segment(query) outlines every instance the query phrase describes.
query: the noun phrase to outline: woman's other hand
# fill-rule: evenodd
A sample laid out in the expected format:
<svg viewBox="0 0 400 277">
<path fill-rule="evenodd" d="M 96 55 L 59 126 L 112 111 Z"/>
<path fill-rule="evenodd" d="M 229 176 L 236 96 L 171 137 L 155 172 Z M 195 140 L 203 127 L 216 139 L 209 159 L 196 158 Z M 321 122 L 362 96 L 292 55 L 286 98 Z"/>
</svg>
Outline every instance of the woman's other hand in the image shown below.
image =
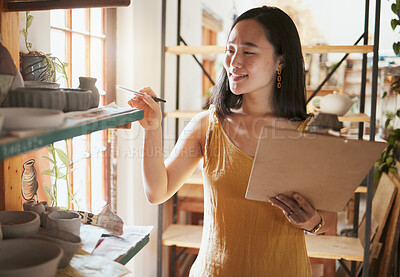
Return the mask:
<svg viewBox="0 0 400 277">
<path fill-rule="evenodd" d="M 280 208 L 290 223 L 299 228 L 303 229 L 307 231 L 311 231 L 322 221 L 321 215 L 316 209 L 312 207 L 310 203 L 301 195 L 298 193 L 293 193 L 293 199 L 286 196 L 282 194 L 280 194 L 275 197 L 269 199 L 269 202 L 274 206 Z"/>
<path fill-rule="evenodd" d="M 159 103 L 155 102 L 151 97 L 152 96 L 158 97 L 150 87 L 146 87 L 139 90 L 139 92 L 146 94 L 144 95 L 136 95 L 127 102 L 131 107 L 139 109 L 144 111 L 144 118 L 139 121 L 141 126 L 146 130 L 155 130 L 161 127 L 162 114 L 161 109 Z"/>
</svg>

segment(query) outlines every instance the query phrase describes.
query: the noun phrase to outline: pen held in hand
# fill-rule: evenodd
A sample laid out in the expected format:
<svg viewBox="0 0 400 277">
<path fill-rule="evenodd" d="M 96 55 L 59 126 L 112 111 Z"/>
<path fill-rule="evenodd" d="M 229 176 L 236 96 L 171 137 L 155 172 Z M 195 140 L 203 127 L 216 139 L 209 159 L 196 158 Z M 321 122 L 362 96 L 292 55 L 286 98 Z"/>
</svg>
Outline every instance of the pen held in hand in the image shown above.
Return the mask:
<svg viewBox="0 0 400 277">
<path fill-rule="evenodd" d="M 124 86 L 117 85 L 116 87 L 124 90 L 132 92 L 136 94 L 144 96 L 145 95 L 147 94 L 144 93 L 140 93 L 142 92 L 135 91 L 131 89 L 123 87 Z M 166 100 L 159 98 L 150 95 L 151 98 L 156 102 L 161 102 L 166 103 Z"/>
</svg>

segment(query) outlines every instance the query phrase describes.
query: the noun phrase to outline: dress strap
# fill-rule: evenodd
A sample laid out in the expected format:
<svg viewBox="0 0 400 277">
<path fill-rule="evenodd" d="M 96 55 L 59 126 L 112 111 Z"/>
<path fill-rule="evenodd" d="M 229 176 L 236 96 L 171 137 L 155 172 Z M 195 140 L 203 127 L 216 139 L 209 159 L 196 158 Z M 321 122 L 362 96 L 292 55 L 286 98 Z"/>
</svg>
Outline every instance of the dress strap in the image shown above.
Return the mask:
<svg viewBox="0 0 400 277">
<path fill-rule="evenodd" d="M 304 132 L 305 132 L 307 128 L 314 116 L 313 112 L 312 114 L 311 112 L 308 117 L 297 127 L 297 131 Z"/>
<path fill-rule="evenodd" d="M 205 156 L 207 161 L 208 159 L 210 142 L 215 132 L 216 130 L 217 132 L 220 123 L 219 119 L 216 113 L 216 109 L 215 105 L 211 104 L 209 107 L 209 123 L 206 135 L 205 148 Z"/>
</svg>

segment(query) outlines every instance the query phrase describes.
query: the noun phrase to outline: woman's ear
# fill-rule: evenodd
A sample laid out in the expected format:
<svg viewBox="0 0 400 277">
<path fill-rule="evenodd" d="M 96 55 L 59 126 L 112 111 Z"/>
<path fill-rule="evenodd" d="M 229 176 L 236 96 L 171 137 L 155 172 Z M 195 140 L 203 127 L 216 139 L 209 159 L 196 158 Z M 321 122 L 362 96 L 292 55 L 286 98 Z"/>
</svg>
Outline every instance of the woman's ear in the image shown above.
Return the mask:
<svg viewBox="0 0 400 277">
<path fill-rule="evenodd" d="M 278 68 L 276 69 L 282 70 L 285 66 L 286 62 L 285 64 L 285 58 L 283 54 L 277 57 L 277 64 Z"/>
</svg>

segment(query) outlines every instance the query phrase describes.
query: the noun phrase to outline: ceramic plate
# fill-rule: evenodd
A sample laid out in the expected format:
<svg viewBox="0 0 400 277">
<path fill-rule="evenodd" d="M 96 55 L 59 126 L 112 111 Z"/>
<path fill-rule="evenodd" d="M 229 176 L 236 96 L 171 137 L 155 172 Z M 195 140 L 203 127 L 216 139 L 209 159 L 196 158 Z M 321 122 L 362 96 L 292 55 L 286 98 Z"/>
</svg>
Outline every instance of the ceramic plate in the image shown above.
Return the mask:
<svg viewBox="0 0 400 277">
<path fill-rule="evenodd" d="M 63 122 L 64 118 L 64 113 L 58 110 L 45 109 L 33 108 L 0 108 L 0 115 L 4 116 L 3 129 L 12 130 L 22 130 L 33 129 L 48 128 L 52 128 L 60 126 Z"/>
</svg>

